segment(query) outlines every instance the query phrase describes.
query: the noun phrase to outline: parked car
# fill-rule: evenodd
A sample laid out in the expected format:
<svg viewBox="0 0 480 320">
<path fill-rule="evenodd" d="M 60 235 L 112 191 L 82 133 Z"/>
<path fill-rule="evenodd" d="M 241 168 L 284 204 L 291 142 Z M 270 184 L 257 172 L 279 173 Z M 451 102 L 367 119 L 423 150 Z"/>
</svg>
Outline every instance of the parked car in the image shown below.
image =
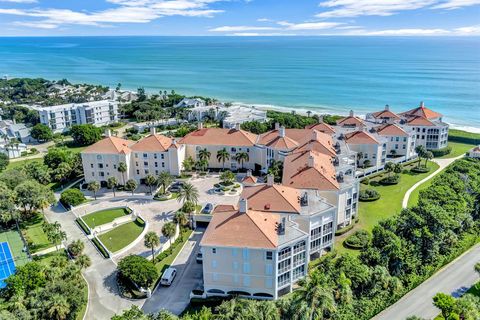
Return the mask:
<svg viewBox="0 0 480 320">
<path fill-rule="evenodd" d="M 182 182 L 176 182 L 174 183 L 167 189 L 171 192 L 179 192 L 182 187 L 183 187 L 184 183 Z"/>
<path fill-rule="evenodd" d="M 172 283 L 177 273 L 177 270 L 174 268 L 170 267 L 166 269 L 162 276 L 160 283 L 165 286 L 170 286 Z"/>
<path fill-rule="evenodd" d="M 198 252 L 196 256 L 196 262 L 198 263 L 202 263 L 203 261 L 203 256 L 202 252 Z"/>
<path fill-rule="evenodd" d="M 213 204 L 211 203 L 207 203 L 205 207 L 203 208 L 202 213 L 203 214 L 211 214 L 214 208 Z"/>
</svg>

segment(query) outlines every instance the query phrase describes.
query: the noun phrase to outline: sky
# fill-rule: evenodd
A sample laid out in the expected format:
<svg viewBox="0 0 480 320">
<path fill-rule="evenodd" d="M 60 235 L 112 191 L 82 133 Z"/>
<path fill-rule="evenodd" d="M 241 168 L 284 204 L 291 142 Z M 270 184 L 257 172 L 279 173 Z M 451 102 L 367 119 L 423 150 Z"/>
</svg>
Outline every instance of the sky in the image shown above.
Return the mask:
<svg viewBox="0 0 480 320">
<path fill-rule="evenodd" d="M 480 0 L 0 0 L 0 36 L 102 36 L 141 35 L 192 36 L 281 36 L 346 35 L 387 36 L 480 36 Z"/>
</svg>

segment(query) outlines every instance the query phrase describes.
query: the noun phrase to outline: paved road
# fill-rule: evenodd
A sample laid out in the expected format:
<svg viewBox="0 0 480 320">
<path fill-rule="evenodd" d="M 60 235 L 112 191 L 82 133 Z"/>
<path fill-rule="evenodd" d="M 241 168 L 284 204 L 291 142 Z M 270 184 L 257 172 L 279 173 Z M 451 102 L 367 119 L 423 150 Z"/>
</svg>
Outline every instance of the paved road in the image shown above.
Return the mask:
<svg viewBox="0 0 480 320">
<path fill-rule="evenodd" d="M 425 178 L 414 184 L 405 194 L 402 203 L 402 208 L 407 208 L 408 206 L 408 201 L 410 196 L 412 192 L 422 184 L 427 181 L 431 179 L 438 174 L 444 170 L 445 168 L 456 160 L 464 157 L 464 155 L 462 155 L 455 158 L 441 159 L 433 159 L 432 161 L 438 164 L 439 168 L 431 174 Z"/>
<path fill-rule="evenodd" d="M 479 276 L 474 270 L 475 263 L 480 261 L 480 244 L 478 244 L 445 267 L 419 286 L 410 292 L 392 306 L 373 318 L 375 320 L 403 320 L 410 316 L 416 315 L 423 318 L 432 319 L 436 317 L 440 312 L 432 303 L 432 299 L 435 294 L 439 292 L 447 293 L 453 296 L 458 297 L 474 284 L 479 281 Z"/>
<path fill-rule="evenodd" d="M 162 309 L 165 309 L 175 314 L 179 315 L 187 306 L 190 300 L 189 295 L 192 290 L 201 285 L 203 276 L 202 265 L 195 262 L 195 256 L 199 249 L 199 243 L 203 234 L 203 230 L 197 229 L 192 235 L 182 250 L 177 257 L 172 266 L 176 268 L 178 273 L 176 278 L 170 287 L 158 286 L 149 299 L 147 299 L 142 308 L 145 313 L 156 313 Z"/>
</svg>

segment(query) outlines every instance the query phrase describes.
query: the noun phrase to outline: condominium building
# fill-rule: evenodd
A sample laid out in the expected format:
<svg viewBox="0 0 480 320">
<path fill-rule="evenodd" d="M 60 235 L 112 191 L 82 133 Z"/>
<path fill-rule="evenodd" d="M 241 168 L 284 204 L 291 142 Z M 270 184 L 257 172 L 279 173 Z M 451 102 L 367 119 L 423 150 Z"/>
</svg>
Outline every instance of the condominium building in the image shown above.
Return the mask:
<svg viewBox="0 0 480 320">
<path fill-rule="evenodd" d="M 111 100 L 103 100 L 101 101 L 97 101 L 81 103 L 74 103 L 62 105 L 44 107 L 38 106 L 31 106 L 31 108 L 36 110 L 39 112 L 40 122 L 48 126 L 55 132 L 61 132 L 65 131 L 73 125 L 78 124 L 91 124 L 97 126 L 102 126 L 113 122 L 118 121 L 118 102 Z"/>
</svg>

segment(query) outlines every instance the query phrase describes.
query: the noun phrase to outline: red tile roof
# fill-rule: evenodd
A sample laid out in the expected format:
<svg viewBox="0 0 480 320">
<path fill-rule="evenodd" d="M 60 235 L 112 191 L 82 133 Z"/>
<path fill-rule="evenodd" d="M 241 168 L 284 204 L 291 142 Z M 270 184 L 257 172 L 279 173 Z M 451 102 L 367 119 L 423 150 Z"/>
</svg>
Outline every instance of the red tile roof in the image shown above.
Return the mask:
<svg viewBox="0 0 480 320">
<path fill-rule="evenodd" d="M 173 144 L 173 139 L 159 134 L 150 135 L 140 140 L 131 147 L 133 151 L 156 152 L 162 152 L 168 150 Z"/>
<path fill-rule="evenodd" d="M 244 188 L 240 198 L 244 198 L 248 200 L 248 205 L 249 209 L 259 211 L 293 213 L 300 213 L 300 207 L 299 198 L 301 195 L 297 189 L 282 185 L 274 184 L 270 186 L 265 184 L 256 186 Z"/>
<path fill-rule="evenodd" d="M 413 117 L 407 121 L 407 125 L 416 126 L 432 126 L 436 125 L 426 118 L 421 116 L 415 116 Z"/>
<path fill-rule="evenodd" d="M 430 120 L 431 119 L 435 119 L 441 117 L 442 117 L 442 115 L 426 107 L 422 103 L 419 107 L 409 110 L 405 112 L 401 113 L 401 115 L 412 117 L 414 116 L 418 116 L 423 117 Z"/>
<path fill-rule="evenodd" d="M 379 144 L 379 143 L 372 135 L 365 131 L 357 131 L 345 134 L 345 141 L 349 144 Z"/>
<path fill-rule="evenodd" d="M 112 136 L 103 139 L 86 148 L 81 152 L 87 154 L 87 153 L 110 154 L 127 154 L 131 152 L 130 147 L 136 142 L 132 141 L 123 139 L 116 137 Z"/>
<path fill-rule="evenodd" d="M 395 124 L 385 124 L 387 125 L 383 125 L 376 128 L 377 132 L 377 134 L 381 135 L 396 136 L 408 136 L 407 132 Z"/>
<path fill-rule="evenodd" d="M 230 129 L 218 128 L 202 128 L 204 129 L 199 129 L 186 135 L 184 138 L 179 141 L 179 143 L 184 144 L 198 145 L 243 146 L 253 146 L 257 139 L 257 135 L 243 130 Z"/>
<path fill-rule="evenodd" d="M 257 142 L 258 144 L 267 146 L 273 149 L 280 150 L 290 150 L 297 147 L 297 142 L 291 138 L 287 136 L 281 137 L 278 130 L 272 130 L 260 135 Z"/>
<path fill-rule="evenodd" d="M 364 124 L 363 120 L 355 116 L 348 116 L 337 121 L 337 125 L 344 127 L 345 126 L 354 126 L 358 127 L 359 126 L 363 126 Z"/>
<path fill-rule="evenodd" d="M 305 128 L 308 129 L 313 129 L 331 135 L 335 133 L 335 129 L 331 126 L 327 124 L 322 122 L 323 123 L 318 123 L 306 126 Z"/>
<path fill-rule="evenodd" d="M 384 110 L 372 113 L 372 116 L 377 119 L 389 119 L 400 120 L 400 117 L 391 111 L 387 109 Z"/>
</svg>

